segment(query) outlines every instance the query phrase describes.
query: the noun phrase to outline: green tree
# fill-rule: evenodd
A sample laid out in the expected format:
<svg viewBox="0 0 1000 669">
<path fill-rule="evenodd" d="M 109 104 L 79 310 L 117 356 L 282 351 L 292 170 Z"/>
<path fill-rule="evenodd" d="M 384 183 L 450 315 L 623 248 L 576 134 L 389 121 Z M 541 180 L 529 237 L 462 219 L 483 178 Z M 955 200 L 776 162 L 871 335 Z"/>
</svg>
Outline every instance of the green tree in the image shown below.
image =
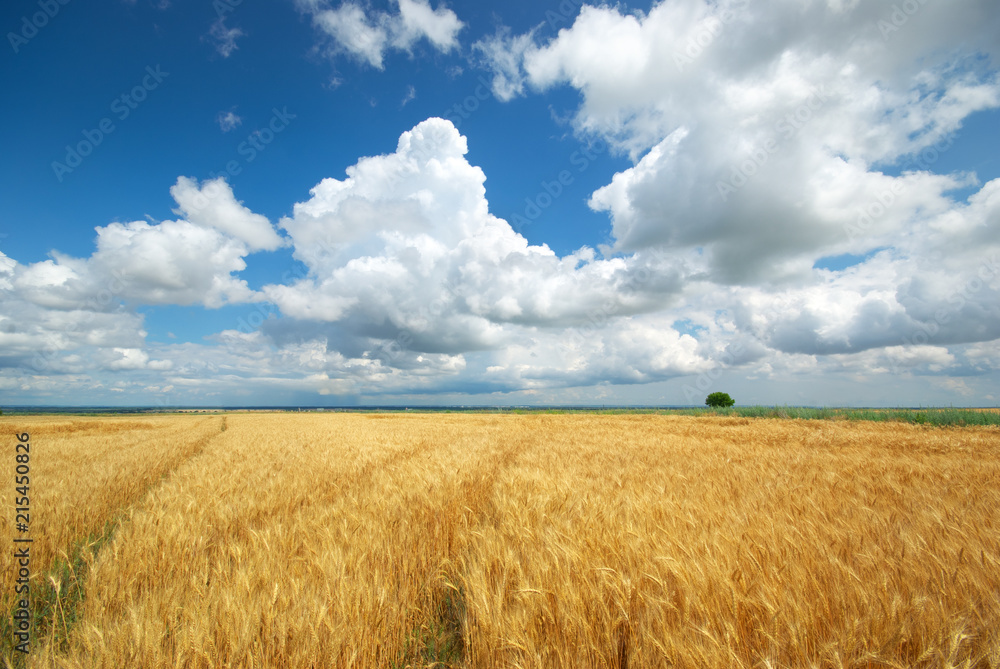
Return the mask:
<svg viewBox="0 0 1000 669">
<path fill-rule="evenodd" d="M 705 403 L 707 406 L 715 408 L 724 408 L 733 406 L 735 404 L 735 400 L 730 397 L 727 393 L 719 392 L 713 392 L 707 396 Z"/>
</svg>

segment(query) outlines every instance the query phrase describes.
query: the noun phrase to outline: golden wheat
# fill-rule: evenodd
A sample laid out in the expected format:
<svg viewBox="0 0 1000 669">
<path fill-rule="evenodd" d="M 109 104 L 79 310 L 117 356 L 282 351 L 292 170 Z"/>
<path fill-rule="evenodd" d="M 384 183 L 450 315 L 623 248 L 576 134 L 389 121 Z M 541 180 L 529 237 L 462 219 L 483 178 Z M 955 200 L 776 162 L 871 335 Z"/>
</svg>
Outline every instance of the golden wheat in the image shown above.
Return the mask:
<svg viewBox="0 0 1000 669">
<path fill-rule="evenodd" d="M 48 571 L 58 559 L 66 560 L 83 543 L 95 541 L 150 488 L 177 466 L 195 454 L 219 428 L 221 417 L 180 420 L 160 417 L 135 420 L 80 418 L 57 419 L 41 417 L 13 418 L 0 418 L 7 443 L 5 450 L 9 462 L 0 463 L 6 473 L 0 492 L 0 507 L 8 511 L 0 515 L 0 533 L 10 547 L 14 536 L 25 536 L 14 531 L 14 446 L 17 434 L 29 433 L 31 438 L 30 466 L 31 566 L 35 578 Z M 13 551 L 5 549 L 0 552 L 0 570 L 7 585 L 13 582 Z M 4 612 L 10 611 L 14 596 L 13 586 L 0 590 L 0 605 Z M 35 582 L 36 590 L 45 586 Z"/>
<path fill-rule="evenodd" d="M 62 633 L 36 637 L 30 665 L 40 667 L 1000 667 L 1000 433 L 994 428 L 941 429 L 897 424 L 655 416 L 232 414 L 222 417 L 107 419 L 0 419 L 10 432 L 31 430 L 39 510 L 47 520 L 32 527 L 49 558 L 126 513 L 87 571 L 83 599 Z M 46 563 L 37 562 L 35 588 L 44 587 Z"/>
</svg>

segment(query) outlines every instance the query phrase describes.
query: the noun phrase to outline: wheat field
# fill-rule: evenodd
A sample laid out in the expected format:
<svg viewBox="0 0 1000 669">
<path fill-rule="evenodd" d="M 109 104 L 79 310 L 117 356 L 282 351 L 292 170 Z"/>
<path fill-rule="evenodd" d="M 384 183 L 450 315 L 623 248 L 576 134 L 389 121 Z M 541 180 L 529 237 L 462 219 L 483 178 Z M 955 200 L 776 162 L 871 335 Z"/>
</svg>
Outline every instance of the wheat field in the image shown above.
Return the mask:
<svg viewBox="0 0 1000 669">
<path fill-rule="evenodd" d="M 30 432 L 32 440 L 32 593 L 35 616 L 29 667 L 692 667 L 1000 667 L 1000 430 L 860 422 L 641 415 L 331 414 L 230 414 L 117 418 L 1 417 L 11 454 L 15 433 Z M 5 613 L 13 607 L 13 510 L 0 517 L 8 547 L 0 551 Z M 6 666 L 21 666 L 25 658 L 11 649 L 9 612 L 0 642 Z M 4 475 L 0 507 L 13 508 L 13 476 Z"/>
</svg>

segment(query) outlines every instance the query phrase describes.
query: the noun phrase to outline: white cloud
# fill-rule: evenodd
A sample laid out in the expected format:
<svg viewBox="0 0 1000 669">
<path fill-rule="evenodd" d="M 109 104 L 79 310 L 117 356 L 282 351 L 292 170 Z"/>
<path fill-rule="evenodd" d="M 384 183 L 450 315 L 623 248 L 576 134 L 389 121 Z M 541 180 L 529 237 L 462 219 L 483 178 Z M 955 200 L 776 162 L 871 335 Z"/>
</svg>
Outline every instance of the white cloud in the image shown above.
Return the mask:
<svg viewBox="0 0 1000 669">
<path fill-rule="evenodd" d="M 386 28 L 370 22 L 363 9 L 357 5 L 346 3 L 335 10 L 327 9 L 316 12 L 313 18 L 315 25 L 331 38 L 341 49 L 379 69 L 383 68 L 383 57 L 389 38 Z"/>
<path fill-rule="evenodd" d="M 975 174 L 939 174 L 934 166 L 970 114 L 1000 106 L 1000 82 L 995 68 L 1000 20 L 985 0 L 953 6 L 927 4 L 900 20 L 894 2 L 846 3 L 789 0 L 710 2 L 700 0 L 657 2 L 647 14 L 628 14 L 613 6 L 584 6 L 572 26 L 544 41 L 534 32 L 513 37 L 507 31 L 476 46 L 495 73 L 494 90 L 500 99 L 568 84 L 583 96 L 573 122 L 579 134 L 602 136 L 636 162 L 591 196 L 591 207 L 612 216 L 614 254 L 657 249 L 688 270 L 681 298 L 722 336 L 746 336 L 775 355 L 843 355 L 925 339 L 948 344 L 995 339 L 1000 333 L 996 271 L 988 269 L 999 248 L 996 183 L 987 184 L 966 204 L 952 200 L 952 190 L 977 185 Z M 812 269 L 821 258 L 875 253 L 890 249 L 843 273 Z M 710 314 L 721 310 L 738 315 L 733 323 Z M 887 31 L 884 20 L 901 24 Z M 976 284 L 977 273 L 991 277 Z"/>
<path fill-rule="evenodd" d="M 234 275 L 246 268 L 245 257 L 255 251 L 277 249 L 284 242 L 265 217 L 253 213 L 236 200 L 229 186 L 220 178 L 200 185 L 182 176 L 171 190 L 185 219 L 152 224 L 146 221 L 116 222 L 96 229 L 96 251 L 88 258 L 74 258 L 53 250 L 48 260 L 22 265 L 4 256 L 0 259 L 0 289 L 11 299 L 25 302 L 45 310 L 107 314 L 116 310 L 124 303 L 132 305 L 202 305 L 210 308 L 262 299 Z"/>
<path fill-rule="evenodd" d="M 196 181 L 186 177 L 179 177 L 177 183 L 169 190 L 179 206 L 175 213 L 185 216 L 191 223 L 206 228 L 214 228 L 245 243 L 251 251 L 274 250 L 280 247 L 283 242 L 266 217 L 255 214 L 236 200 L 231 189 L 222 177 L 206 181 L 199 187 Z"/>
<path fill-rule="evenodd" d="M 940 34 L 926 42 L 910 38 L 888 47 L 876 30 L 871 7 L 797 3 L 830 33 L 805 32 L 785 18 L 788 2 L 710 4 L 697 0 L 657 4 L 646 16 L 626 15 L 611 7 L 584 7 L 574 25 L 543 45 L 523 45 L 524 36 L 505 38 L 508 50 L 482 48 L 498 73 L 494 84 L 501 99 L 523 90 L 521 79 L 542 90 L 564 83 L 579 89 L 584 99 L 574 121 L 579 132 L 602 134 L 637 160 L 636 166 L 616 175 L 612 183 L 594 193 L 590 206 L 611 214 L 617 252 L 659 245 L 690 248 L 707 257 L 713 278 L 724 283 L 801 278 L 819 256 L 874 250 L 953 206 L 947 191 L 969 183 L 969 175 L 936 175 L 925 169 L 892 178 L 876 168 L 944 142 L 969 114 L 1000 105 L 1000 89 L 995 72 L 982 69 L 968 53 L 943 52 Z M 926 7 L 912 23 L 941 20 L 944 35 L 970 28 L 971 43 L 990 44 L 996 19 L 986 19 L 983 2 L 958 10 Z M 859 230 L 859 208 L 889 192 L 894 201 L 891 211 Z M 772 26 L 765 44 L 759 38 L 760 25 Z M 899 62 L 899 49 L 910 56 Z M 979 17 L 987 23 L 971 28 Z"/>
<path fill-rule="evenodd" d="M 55 340 L 44 373 L 129 374 L 125 387 L 139 392 L 170 386 L 197 393 L 232 392 L 244 383 L 321 393 L 434 392 L 450 385 L 504 391 L 521 387 L 546 388 L 601 381 L 619 363 L 626 365 L 613 379 L 625 383 L 667 378 L 703 367 L 694 339 L 674 333 L 664 320 L 637 322 L 620 331 L 611 326 L 617 319 L 660 309 L 680 286 L 668 259 L 640 254 L 627 258 L 603 259 L 587 247 L 561 259 L 546 246 L 533 246 L 488 211 L 482 171 L 466 161 L 467 142 L 447 120 L 429 119 L 401 136 L 395 153 L 360 159 L 343 180 L 325 179 L 280 224 L 309 273 L 296 282 L 266 286 L 256 294 L 237 275 L 252 250 L 276 248 L 282 241 L 268 221 L 240 204 L 222 179 L 201 183 L 181 177 L 170 191 L 178 204 L 178 221 L 114 223 L 97 229 L 97 249 L 89 259 L 77 259 L 55 254 L 52 260 L 22 267 L 8 258 L 0 264 L 0 287 L 10 288 L 0 299 L 30 305 L 35 327 L 22 322 L 0 341 L 0 350 L 27 356 L 43 331 Z M 283 317 L 266 319 L 258 332 L 226 331 L 217 337 L 215 345 L 144 346 L 140 318 L 123 305 L 196 304 L 212 307 L 267 299 L 279 306 Z M 86 344 L 82 328 L 68 327 L 67 318 L 83 305 L 84 313 L 72 317 L 95 324 L 109 319 L 101 339 Z M 558 359 L 572 361 L 571 369 L 559 372 Z M 40 380 L 29 383 L 40 392 L 48 386 Z M 102 280 L 108 300 L 98 304 Z"/>
<path fill-rule="evenodd" d="M 294 206 L 294 215 L 279 222 L 291 237 L 296 257 L 309 267 L 309 276 L 293 286 L 267 286 L 261 291 L 293 317 L 343 322 L 354 332 L 374 336 L 377 331 L 411 332 L 414 345 L 452 350 L 496 348 L 506 337 L 504 325 L 551 327 L 586 323 L 592 311 L 606 308 L 625 314 L 651 308 L 650 289 L 634 279 L 645 259 L 599 259 L 587 248 L 560 259 L 547 246 L 531 246 L 505 222 L 489 214 L 483 183 L 486 175 L 465 160 L 466 142 L 450 122 L 431 118 L 401 136 L 395 154 L 364 158 L 348 170 L 347 180 L 325 179 L 311 191 L 312 199 Z"/>
<path fill-rule="evenodd" d="M 112 351 L 120 357 L 107 364 L 107 368 L 113 370 L 132 370 L 145 368 L 149 361 L 149 355 L 140 349 L 135 348 L 131 349 L 116 348 Z"/>
<path fill-rule="evenodd" d="M 76 382 L 101 373 L 130 374 L 124 389 L 168 388 L 206 401 L 218 392 L 236 398 L 246 388 L 331 395 L 384 393 L 545 391 L 602 384 L 655 384 L 686 375 L 699 378 L 730 368 L 765 379 L 827 375 L 982 374 L 998 367 L 987 343 L 1000 337 L 998 263 L 988 256 L 980 265 L 968 265 L 968 253 L 996 245 L 997 183 L 986 184 L 967 205 L 939 211 L 928 225 L 941 231 L 941 258 L 926 259 L 887 249 L 844 271 L 801 269 L 799 284 L 717 283 L 707 260 L 671 247 L 603 258 L 587 247 L 561 259 L 545 246 L 533 246 L 487 210 L 483 172 L 466 161 L 467 142 L 448 121 L 430 119 L 401 135 L 395 153 L 360 159 L 343 180 L 325 179 L 280 224 L 309 273 L 294 283 L 268 285 L 257 295 L 235 276 L 251 249 L 275 247 L 281 240 L 269 223 L 240 204 L 223 180 L 198 183 L 181 177 L 172 190 L 182 221 L 115 223 L 98 229 L 97 251 L 87 260 L 62 256 L 26 266 L 0 257 L 0 298 L 20 319 L 0 319 L 0 354 L 37 374 L 2 382 L 44 391 L 48 374 L 75 375 Z M 221 332 L 213 346 L 186 344 L 145 346 L 140 318 L 120 304 L 224 304 L 265 299 L 279 306 L 283 317 L 265 319 L 259 330 Z"/>
<path fill-rule="evenodd" d="M 0 387 L 54 393 L 53 374 L 70 390 L 102 383 L 108 392 L 177 392 L 204 400 L 256 392 L 398 398 L 417 393 L 515 393 L 534 398 L 629 396 L 623 387 L 656 388 L 662 403 L 697 401 L 722 377 L 744 391 L 804 379 L 802 395 L 773 401 L 898 403 L 900 397 L 986 397 L 995 393 L 1000 359 L 1000 179 L 981 184 L 975 174 L 945 173 L 939 167 L 969 114 L 1000 105 L 995 61 L 1000 20 L 987 1 L 923 6 L 896 31 L 879 24 L 893 13 L 893 2 L 820 2 L 816 0 L 676 0 L 633 15 L 611 6 L 584 7 L 574 24 L 549 39 L 501 31 L 474 48 L 494 71 L 494 93 L 504 99 L 567 84 L 582 95 L 573 123 L 581 136 L 605 138 L 634 162 L 591 195 L 591 207 L 609 213 L 613 235 L 608 248 L 582 248 L 561 258 L 545 245 L 533 245 L 488 210 L 485 173 L 467 160 L 467 141 L 450 122 L 431 118 L 400 136 L 395 152 L 359 159 L 342 178 L 323 178 L 276 228 L 238 201 L 226 182 L 179 179 L 172 190 L 178 221 L 114 223 L 98 228 L 97 251 L 85 260 L 54 253 L 48 261 L 23 265 L 0 254 L 0 360 L 25 376 L 0 373 Z M 405 1 L 392 16 L 345 4 L 335 10 L 319 0 L 300 4 L 340 48 L 379 68 L 390 49 L 407 49 L 423 38 L 445 51 L 461 26 L 444 9 Z M 236 324 L 205 343 L 149 344 L 134 305 L 244 303 L 267 313 L 255 331 Z M 253 291 L 238 276 L 255 253 L 288 243 L 307 271 L 302 277 Z M 976 190 L 966 201 L 954 199 L 958 188 Z"/>
<path fill-rule="evenodd" d="M 229 132 L 242 124 L 242 118 L 231 110 L 226 112 L 219 112 L 216 119 L 220 126 L 220 129 L 224 132 Z"/>
<path fill-rule="evenodd" d="M 9 290 L 13 287 L 11 281 L 13 277 L 14 270 L 17 265 L 16 261 L 8 257 L 0 251 L 0 290 Z"/>
<path fill-rule="evenodd" d="M 535 48 L 535 31 L 513 37 L 509 28 L 501 27 L 495 35 L 478 41 L 473 44 L 473 49 L 480 54 L 484 65 L 493 71 L 492 89 L 495 96 L 502 101 L 508 101 L 525 93 L 526 76 L 523 72 L 522 64 L 528 52 Z"/>
<path fill-rule="evenodd" d="M 417 96 L 415 87 L 411 85 L 407 86 L 407 91 L 401 103 L 401 107 L 405 107 L 408 103 L 414 100 Z"/>
<path fill-rule="evenodd" d="M 249 252 L 244 244 L 215 230 L 183 221 L 166 221 L 153 226 L 145 221 L 114 223 L 98 229 L 97 250 L 88 263 L 93 271 L 106 275 L 115 270 L 123 275 L 121 295 L 124 299 L 135 303 L 156 304 L 201 304 L 208 307 L 219 307 L 227 303 L 237 303 L 253 300 L 253 294 L 244 281 L 231 275 L 246 268 L 244 257 Z"/>
<path fill-rule="evenodd" d="M 393 42 L 398 48 L 409 50 L 415 42 L 423 38 L 428 39 L 438 51 L 445 53 L 459 46 L 457 36 L 464 25 L 453 11 L 440 6 L 436 9 L 432 9 L 426 0 L 397 0 L 399 8 L 398 22 L 392 22 Z"/>
<path fill-rule="evenodd" d="M 221 16 L 211 26 L 209 34 L 216 44 L 216 51 L 224 58 L 228 58 L 238 47 L 235 41 L 245 34 L 240 28 L 227 28 L 225 24 L 225 17 Z"/>
<path fill-rule="evenodd" d="M 426 0 L 396 0 L 399 13 L 369 12 L 353 2 L 344 2 L 335 9 L 329 8 L 328 4 L 319 0 L 299 0 L 298 5 L 302 11 L 312 16 L 314 24 L 332 41 L 334 52 L 345 52 L 378 69 L 383 69 L 385 54 L 390 48 L 409 52 L 420 39 L 427 39 L 436 50 L 446 53 L 458 47 L 457 35 L 464 26 L 452 10 L 440 6 L 433 10 Z"/>
</svg>

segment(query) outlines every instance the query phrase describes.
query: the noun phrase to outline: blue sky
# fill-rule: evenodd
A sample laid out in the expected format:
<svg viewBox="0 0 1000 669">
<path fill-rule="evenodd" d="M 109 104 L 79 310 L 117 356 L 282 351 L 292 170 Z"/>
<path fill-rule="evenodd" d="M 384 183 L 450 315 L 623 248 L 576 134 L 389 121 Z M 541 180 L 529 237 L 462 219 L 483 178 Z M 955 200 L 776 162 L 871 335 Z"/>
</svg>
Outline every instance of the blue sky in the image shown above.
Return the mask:
<svg viewBox="0 0 1000 669">
<path fill-rule="evenodd" d="M 1000 399 L 1000 220 L 998 17 L 987 0 L 948 4 L 834 0 L 671 0 L 598 6 L 567 0 L 561 3 L 381 2 L 119 0 L 97 7 L 71 1 L 7 2 L 3 8 L 0 206 L 0 404 L 698 404 L 711 391 L 727 390 L 741 403 L 841 405 L 995 405 Z"/>
</svg>

